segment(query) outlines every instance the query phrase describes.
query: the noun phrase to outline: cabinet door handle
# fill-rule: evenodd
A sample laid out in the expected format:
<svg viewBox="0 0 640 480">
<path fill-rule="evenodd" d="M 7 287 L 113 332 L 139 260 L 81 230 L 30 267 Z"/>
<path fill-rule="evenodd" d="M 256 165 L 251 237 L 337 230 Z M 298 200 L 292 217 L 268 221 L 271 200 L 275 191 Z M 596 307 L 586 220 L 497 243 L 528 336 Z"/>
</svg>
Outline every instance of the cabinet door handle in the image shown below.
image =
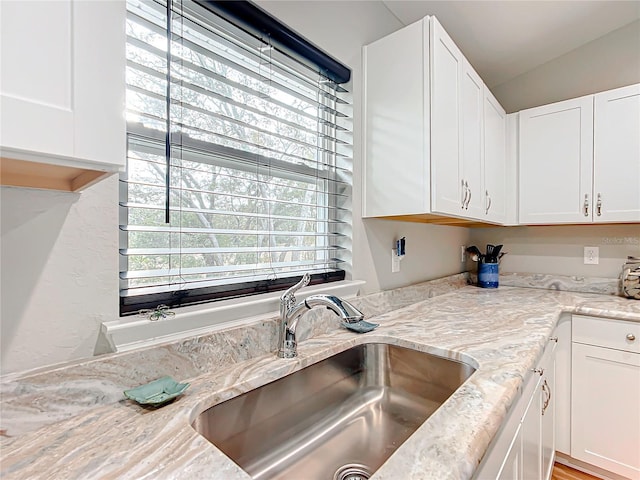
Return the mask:
<svg viewBox="0 0 640 480">
<path fill-rule="evenodd" d="M 544 369 L 538 367 L 533 369 L 533 372 L 541 376 L 544 374 Z"/>
<path fill-rule="evenodd" d="M 465 207 L 466 202 L 468 193 L 468 188 L 464 179 L 461 180 L 462 192 L 462 196 L 461 209 L 464 209 Z"/>
<path fill-rule="evenodd" d="M 635 341 L 636 338 L 634 334 L 632 333 L 630 333 L 626 335 L 626 339 L 632 342 Z"/>
<path fill-rule="evenodd" d="M 585 194 L 584 207 L 584 216 L 589 216 L 589 201 L 588 194 Z"/>
<path fill-rule="evenodd" d="M 485 214 L 488 214 L 489 210 L 491 206 L 491 198 L 488 192 L 489 191 L 485 191 L 486 201 L 486 209 Z"/>
<path fill-rule="evenodd" d="M 549 341 L 554 341 L 552 342 L 558 343 L 558 339 L 559 340 L 557 336 L 553 336 L 555 337 L 550 337 Z"/>
<path fill-rule="evenodd" d="M 596 210 L 597 216 L 601 216 L 602 212 L 602 200 L 601 195 L 599 192 L 597 195 L 597 199 Z"/>
<path fill-rule="evenodd" d="M 472 195 L 472 191 L 470 187 L 468 187 L 468 183 L 466 182 L 465 182 L 467 186 L 468 192 L 469 193 L 465 208 L 467 211 L 469 206 L 471 199 Z"/>
<path fill-rule="evenodd" d="M 542 410 L 541 414 L 544 415 L 548 407 L 551 400 L 551 390 L 548 384 L 547 379 L 545 379 L 542 386 L 542 390 L 545 394 L 545 399 L 543 403 Z"/>
</svg>

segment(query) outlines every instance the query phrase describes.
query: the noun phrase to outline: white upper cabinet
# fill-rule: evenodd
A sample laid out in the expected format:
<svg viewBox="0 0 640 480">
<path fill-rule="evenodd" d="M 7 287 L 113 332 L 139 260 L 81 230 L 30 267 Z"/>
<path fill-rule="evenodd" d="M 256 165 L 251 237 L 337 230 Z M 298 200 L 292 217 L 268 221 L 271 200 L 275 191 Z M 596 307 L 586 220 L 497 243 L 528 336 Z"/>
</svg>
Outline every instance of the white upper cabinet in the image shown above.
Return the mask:
<svg viewBox="0 0 640 480">
<path fill-rule="evenodd" d="M 590 222 L 593 202 L 591 189 L 593 150 L 593 96 L 588 96 L 525 110 L 520 112 L 519 183 L 519 222 L 525 224 L 576 223 Z"/>
<path fill-rule="evenodd" d="M 593 186 L 594 210 L 593 218 L 595 222 L 640 222 L 640 84 L 595 94 Z"/>
<path fill-rule="evenodd" d="M 461 118 L 462 122 L 461 131 L 462 141 L 460 186 L 463 181 L 467 196 L 464 215 L 472 218 L 481 219 L 486 219 L 484 207 L 484 147 L 483 128 L 484 122 L 483 113 L 485 85 L 479 76 L 468 62 L 464 60 L 463 64 L 461 88 L 462 96 L 461 109 L 462 113 Z"/>
<path fill-rule="evenodd" d="M 363 57 L 365 76 L 364 94 L 365 144 L 363 216 L 370 217 L 422 214 L 430 210 L 429 127 L 429 89 L 424 86 L 429 80 L 428 60 L 424 56 L 423 43 L 428 43 L 429 23 L 424 20 L 408 26 L 364 48 Z"/>
<path fill-rule="evenodd" d="M 431 195 L 431 207 L 433 212 L 448 215 L 465 216 L 466 196 L 467 191 L 462 174 L 463 163 L 462 158 L 463 141 L 462 136 L 462 73 L 464 57 L 452 40 L 437 21 L 433 19 L 431 26 L 430 47 L 431 71 L 431 170 L 432 174 Z"/>
<path fill-rule="evenodd" d="M 524 224 L 640 222 L 640 84 L 622 88 L 526 110 L 520 112 L 519 185 L 519 222 Z"/>
<path fill-rule="evenodd" d="M 123 1 L 60 1 L 0 1 L 1 63 L 0 92 L 1 114 L 0 140 L 3 160 L 3 183 L 35 181 L 35 186 L 41 186 L 43 172 L 59 173 L 56 166 L 78 172 L 88 179 L 87 171 L 102 172 L 115 172 L 125 164 L 125 121 L 124 117 L 125 69 L 125 5 Z"/>
<path fill-rule="evenodd" d="M 501 223 L 505 215 L 500 212 L 506 202 L 505 141 L 506 116 L 497 102 L 491 96 L 495 113 L 489 112 L 490 128 L 485 130 L 485 107 L 487 88 L 452 40 L 433 16 L 422 20 L 364 47 L 364 134 L 365 140 L 364 171 L 364 217 L 394 217 L 409 220 L 447 222 L 481 221 Z M 491 151 L 491 172 L 485 172 L 484 157 Z M 490 201 L 485 182 L 488 175 L 491 179 L 487 185 L 496 194 Z M 489 137 L 488 151 L 484 149 L 487 133 Z M 489 204 L 495 201 L 503 206 L 494 207 Z"/>
<path fill-rule="evenodd" d="M 483 212 L 488 221 L 499 223 L 507 223 L 510 217 L 508 209 L 510 204 L 515 203 L 515 188 L 513 188 L 513 200 L 509 202 L 507 153 L 506 149 L 507 141 L 507 117 L 505 111 L 486 86 L 483 93 L 484 136 L 483 149 L 484 153 L 483 160 L 483 191 L 479 192 L 482 197 L 483 205 Z"/>
</svg>

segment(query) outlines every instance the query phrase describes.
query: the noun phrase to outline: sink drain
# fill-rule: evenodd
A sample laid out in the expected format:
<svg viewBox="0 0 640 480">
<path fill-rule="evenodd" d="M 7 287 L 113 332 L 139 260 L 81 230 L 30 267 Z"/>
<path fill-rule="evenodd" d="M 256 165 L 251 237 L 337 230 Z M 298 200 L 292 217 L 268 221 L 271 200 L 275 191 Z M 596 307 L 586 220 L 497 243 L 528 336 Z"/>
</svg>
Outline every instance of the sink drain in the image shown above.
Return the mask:
<svg viewBox="0 0 640 480">
<path fill-rule="evenodd" d="M 368 480 L 371 476 L 372 473 L 369 471 L 365 465 L 357 464 L 348 464 L 339 468 L 334 475 L 334 480 Z"/>
</svg>

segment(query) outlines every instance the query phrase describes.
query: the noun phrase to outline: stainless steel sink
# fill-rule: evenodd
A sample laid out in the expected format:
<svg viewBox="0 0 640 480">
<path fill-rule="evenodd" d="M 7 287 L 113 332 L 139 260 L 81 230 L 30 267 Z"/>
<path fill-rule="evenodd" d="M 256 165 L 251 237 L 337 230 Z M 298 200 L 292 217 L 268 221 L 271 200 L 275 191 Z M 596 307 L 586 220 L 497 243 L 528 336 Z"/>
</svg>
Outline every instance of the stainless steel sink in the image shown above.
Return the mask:
<svg viewBox="0 0 640 480">
<path fill-rule="evenodd" d="M 365 344 L 349 349 L 283 378 L 212 407 L 200 414 L 193 423 L 193 428 L 222 451 L 255 479 L 286 479 L 297 478 L 325 480 L 359 480 L 368 478 L 475 370 L 471 365 L 406 348 L 384 344 Z"/>
</svg>

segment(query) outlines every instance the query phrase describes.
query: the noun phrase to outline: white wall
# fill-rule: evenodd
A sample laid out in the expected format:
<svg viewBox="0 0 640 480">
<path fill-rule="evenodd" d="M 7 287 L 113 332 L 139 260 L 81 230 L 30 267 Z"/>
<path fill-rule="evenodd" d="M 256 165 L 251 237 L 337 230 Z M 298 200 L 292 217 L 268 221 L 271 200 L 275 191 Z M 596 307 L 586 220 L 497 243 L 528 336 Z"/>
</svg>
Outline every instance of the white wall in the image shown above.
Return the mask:
<svg viewBox="0 0 640 480">
<path fill-rule="evenodd" d="M 501 272 L 540 273 L 593 277 L 616 278 L 620 275 L 622 265 L 628 255 L 640 257 L 640 224 L 630 225 L 546 226 L 488 228 L 484 229 L 474 229 L 471 234 L 471 242 L 484 251 L 487 244 L 504 244 L 503 250 L 507 252 L 501 264 Z M 583 265 L 584 246 L 599 246 L 600 263 L 596 265 Z M 475 270 L 475 266 L 470 264 L 470 269 Z"/>
<path fill-rule="evenodd" d="M 118 182 L 115 176 L 79 194 L 57 193 L 5 187 L 1 190 L 2 213 L 1 219 L 1 362 L 2 374 L 91 356 L 94 351 L 100 323 L 116 319 L 118 312 Z M 460 272 L 459 246 L 468 242 L 469 229 L 375 220 L 361 221 L 361 123 L 361 46 L 400 28 L 400 24 L 380 2 L 270 1 L 259 4 L 353 69 L 354 123 L 353 277 L 367 281 L 366 292 L 378 291 Z M 395 239 L 406 235 L 408 254 L 400 273 L 390 274 L 390 251 Z"/>
<path fill-rule="evenodd" d="M 22 370 L 93 355 L 101 321 L 114 320 L 118 314 L 118 176 L 113 176 L 79 194 L 6 187 L 0 188 L 1 220 L 0 226 L 1 270 L 1 365 L 3 373 Z"/>
<path fill-rule="evenodd" d="M 599 38 L 517 77 L 491 89 L 495 96 L 509 113 L 516 111 L 615 88 L 640 82 L 640 19 Z"/>
</svg>

